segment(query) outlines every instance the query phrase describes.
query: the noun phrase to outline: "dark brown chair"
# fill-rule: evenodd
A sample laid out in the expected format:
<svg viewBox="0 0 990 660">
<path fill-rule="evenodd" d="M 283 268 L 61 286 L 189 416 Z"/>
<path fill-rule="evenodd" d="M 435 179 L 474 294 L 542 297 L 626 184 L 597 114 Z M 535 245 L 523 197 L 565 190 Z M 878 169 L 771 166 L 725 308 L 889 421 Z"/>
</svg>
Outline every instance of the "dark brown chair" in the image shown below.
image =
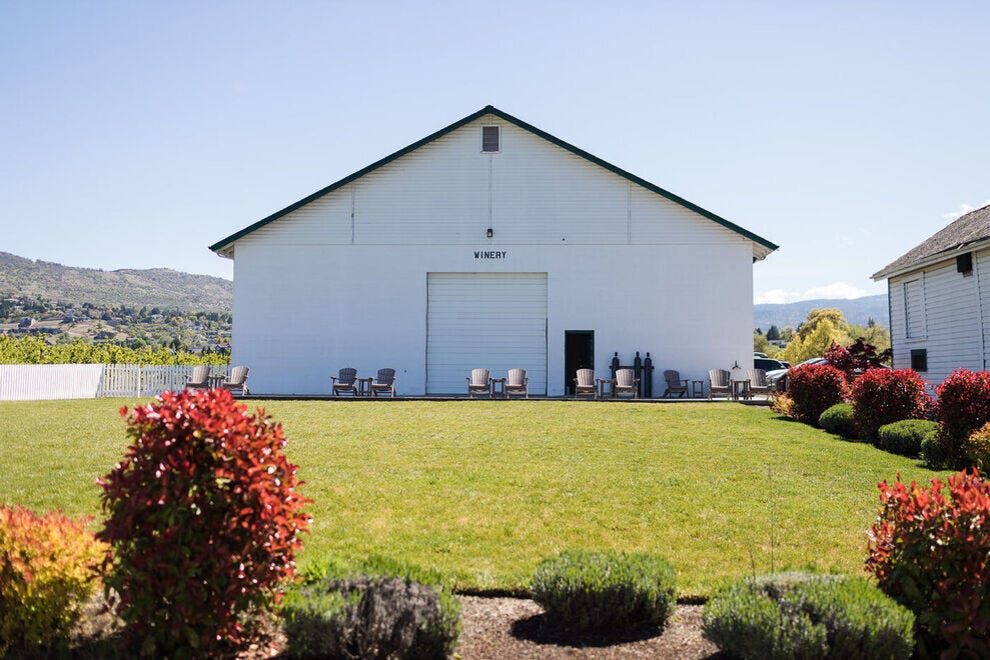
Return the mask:
<svg viewBox="0 0 990 660">
<path fill-rule="evenodd" d="M 372 395 L 377 397 L 379 392 L 383 393 L 389 393 L 391 397 L 395 397 L 395 370 L 390 368 L 386 368 L 378 370 L 375 380 L 370 383 L 370 390 Z"/>
<path fill-rule="evenodd" d="M 332 392 L 334 396 L 338 395 L 342 392 L 351 392 L 354 396 L 358 396 L 357 381 L 357 371 L 353 368 L 343 368 L 339 370 L 338 377 L 331 377 L 332 383 Z"/>
<path fill-rule="evenodd" d="M 662 396 L 667 398 L 676 393 L 681 399 L 689 394 L 688 381 L 680 378 L 678 370 L 664 370 L 664 377 L 666 384 L 666 388 Z"/>
</svg>

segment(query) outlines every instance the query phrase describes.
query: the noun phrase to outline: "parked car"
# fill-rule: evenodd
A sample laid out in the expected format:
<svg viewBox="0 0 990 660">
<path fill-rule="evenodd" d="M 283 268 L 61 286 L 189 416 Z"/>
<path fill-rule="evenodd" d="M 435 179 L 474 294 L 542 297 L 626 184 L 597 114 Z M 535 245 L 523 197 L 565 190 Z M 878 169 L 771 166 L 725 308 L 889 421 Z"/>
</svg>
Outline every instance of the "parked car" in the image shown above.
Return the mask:
<svg viewBox="0 0 990 660">
<path fill-rule="evenodd" d="M 786 362 L 770 358 L 765 357 L 754 357 L 754 368 L 763 370 L 767 372 L 782 369 L 787 369 L 789 365 Z"/>
<path fill-rule="evenodd" d="M 787 374 L 791 367 L 768 371 L 766 372 L 767 381 L 771 391 L 786 392 Z M 825 358 L 821 357 L 815 357 L 800 363 L 798 367 L 809 364 L 823 364 L 827 362 Z"/>
</svg>

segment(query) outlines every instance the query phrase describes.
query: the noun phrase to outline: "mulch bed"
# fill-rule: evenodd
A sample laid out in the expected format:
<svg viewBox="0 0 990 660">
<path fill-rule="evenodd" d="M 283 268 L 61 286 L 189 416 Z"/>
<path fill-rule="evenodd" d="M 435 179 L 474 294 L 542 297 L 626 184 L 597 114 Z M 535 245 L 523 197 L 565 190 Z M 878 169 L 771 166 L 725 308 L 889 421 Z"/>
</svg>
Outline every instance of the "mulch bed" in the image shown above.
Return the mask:
<svg viewBox="0 0 990 660">
<path fill-rule="evenodd" d="M 462 631 L 455 654 L 464 660 L 576 658 L 587 659 L 651 658 L 655 659 L 674 658 L 681 660 L 722 657 L 715 645 L 703 638 L 701 630 L 702 605 L 679 604 L 664 630 L 650 628 L 632 632 L 621 637 L 576 634 L 556 627 L 547 620 L 540 606 L 528 599 L 499 597 L 460 596 L 462 604 Z M 107 613 L 101 597 L 97 596 L 89 607 L 76 634 L 84 640 L 73 656 L 85 659 L 122 656 L 112 653 L 113 647 L 108 637 L 114 627 L 113 618 Z M 285 638 L 276 632 L 273 647 L 260 647 L 241 655 L 242 660 L 258 660 L 279 656 L 279 648 L 284 646 Z"/>
<path fill-rule="evenodd" d="M 461 596 L 463 630 L 455 653 L 465 660 L 476 660 L 514 658 L 578 658 L 601 659 L 636 658 L 668 658 L 687 659 L 720 657 L 716 646 L 701 636 L 701 605 L 679 605 L 664 630 L 648 629 L 619 638 L 579 635 L 558 629 L 547 621 L 540 606 L 530 600 L 514 598 L 490 598 Z"/>
</svg>

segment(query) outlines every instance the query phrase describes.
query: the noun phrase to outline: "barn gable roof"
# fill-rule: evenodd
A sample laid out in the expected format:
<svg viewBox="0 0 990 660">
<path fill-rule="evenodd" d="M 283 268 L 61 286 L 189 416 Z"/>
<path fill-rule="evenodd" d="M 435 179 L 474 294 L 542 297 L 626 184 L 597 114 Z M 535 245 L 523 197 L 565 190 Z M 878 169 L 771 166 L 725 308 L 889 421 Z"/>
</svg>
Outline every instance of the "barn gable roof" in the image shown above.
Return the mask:
<svg viewBox="0 0 990 660">
<path fill-rule="evenodd" d="M 969 251 L 979 243 L 990 240 L 990 204 L 962 216 L 873 275 L 872 280 L 879 280 L 924 266 L 936 260 L 948 259 L 963 251 Z"/>
<path fill-rule="evenodd" d="M 731 230 L 761 246 L 762 258 L 779 247 L 773 243 L 705 209 L 560 139 L 492 106 L 489 105 L 420 140 L 409 145 L 343 178 L 211 245 L 209 249 L 223 256 L 229 256 L 229 248 L 235 241 L 321 197 L 356 180 L 373 171 L 480 118 L 490 114 L 533 134 L 692 211 Z"/>
</svg>

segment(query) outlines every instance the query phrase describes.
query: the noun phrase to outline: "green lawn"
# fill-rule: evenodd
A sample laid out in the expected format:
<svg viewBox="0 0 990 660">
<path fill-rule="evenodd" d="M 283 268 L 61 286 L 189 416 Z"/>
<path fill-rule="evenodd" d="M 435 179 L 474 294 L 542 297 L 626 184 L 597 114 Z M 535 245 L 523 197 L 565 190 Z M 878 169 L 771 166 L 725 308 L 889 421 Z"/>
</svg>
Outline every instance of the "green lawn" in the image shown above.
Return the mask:
<svg viewBox="0 0 990 660">
<path fill-rule="evenodd" d="M 298 463 L 315 522 L 302 560 L 333 556 L 349 561 L 377 553 L 440 570 L 460 589 L 524 590 L 537 561 L 570 546 L 657 552 L 677 568 L 680 596 L 706 596 L 720 580 L 772 568 L 813 566 L 857 574 L 862 571 L 865 531 L 876 515 L 878 482 L 895 476 L 927 482 L 935 474 L 914 460 L 887 454 L 778 417 L 766 409 L 728 403 L 669 405 L 554 401 L 368 402 L 263 402 L 285 429 L 291 461 Z M 0 403 L 0 503 L 20 503 L 38 510 L 61 508 L 72 515 L 99 514 L 97 477 L 109 471 L 124 452 L 124 425 L 116 410 L 129 401 L 103 400 Z"/>
</svg>

